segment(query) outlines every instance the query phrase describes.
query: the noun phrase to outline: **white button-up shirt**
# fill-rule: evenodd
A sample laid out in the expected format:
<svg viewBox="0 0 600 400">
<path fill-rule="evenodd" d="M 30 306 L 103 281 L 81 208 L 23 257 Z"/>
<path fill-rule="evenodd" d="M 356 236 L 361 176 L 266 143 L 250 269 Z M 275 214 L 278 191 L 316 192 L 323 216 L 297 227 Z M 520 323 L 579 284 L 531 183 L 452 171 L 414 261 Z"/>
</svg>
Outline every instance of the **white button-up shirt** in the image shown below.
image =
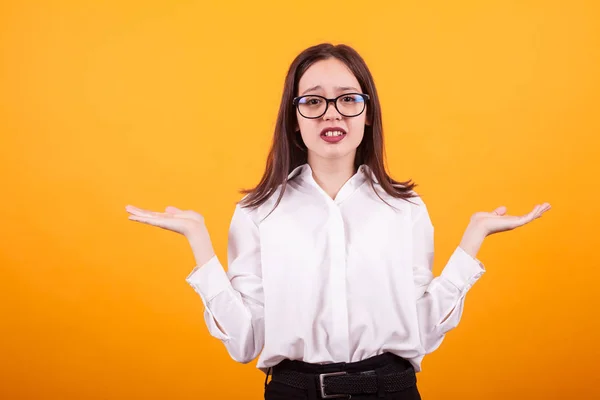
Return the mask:
<svg viewBox="0 0 600 400">
<path fill-rule="evenodd" d="M 309 164 L 303 164 L 290 173 L 284 196 L 275 210 L 265 219 L 275 203 L 281 188 L 257 209 L 249 209 L 236 205 L 229 228 L 227 273 L 216 255 L 204 265 L 195 267 L 186 280 L 200 296 L 205 307 L 204 316 L 210 334 L 222 341 L 231 357 L 241 363 L 248 363 L 260 354 L 257 365 L 263 372 L 286 358 L 313 363 L 354 362 L 386 352 L 392 352 L 410 361 L 418 373 L 424 355 L 438 348 L 447 332 L 457 326 L 462 314 L 466 293 L 485 271 L 484 265 L 457 246 L 439 277 L 433 277 L 434 231 L 427 209 L 420 196 L 408 201 L 391 197 L 379 186 L 373 173 L 365 164 L 342 187 L 333 200 L 316 182 Z M 380 200 L 368 183 L 367 175 L 372 177 L 378 192 L 394 209 Z"/>
</svg>

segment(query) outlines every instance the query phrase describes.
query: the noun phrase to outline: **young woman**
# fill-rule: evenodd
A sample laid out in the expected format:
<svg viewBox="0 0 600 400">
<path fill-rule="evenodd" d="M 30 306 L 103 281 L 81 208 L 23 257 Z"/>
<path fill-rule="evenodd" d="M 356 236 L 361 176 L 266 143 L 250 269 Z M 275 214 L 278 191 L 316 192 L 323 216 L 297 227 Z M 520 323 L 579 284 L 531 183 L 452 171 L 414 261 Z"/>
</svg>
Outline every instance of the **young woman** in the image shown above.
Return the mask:
<svg viewBox="0 0 600 400">
<path fill-rule="evenodd" d="M 433 226 L 424 202 L 414 190 L 416 183 L 394 181 L 385 171 L 381 108 L 373 79 L 362 57 L 350 46 L 322 44 L 306 49 L 293 61 L 286 78 L 272 145 L 261 182 L 253 189 L 241 191 L 246 195 L 235 206 L 229 232 L 227 273 L 215 254 L 201 214 L 168 206 L 163 214 L 127 206 L 129 219 L 181 233 L 189 240 L 197 265 L 186 279 L 202 299 L 205 309 L 204 317 L 211 335 L 222 341 L 233 359 L 244 364 L 259 356 L 257 365 L 265 374 L 265 399 L 311 399 L 332 398 L 375 399 L 420 399 L 415 373 L 420 371 L 423 356 L 439 347 L 446 333 L 459 324 L 467 292 L 486 270 L 475 256 L 487 235 L 517 228 L 541 216 L 551 205 L 543 203 L 524 216 L 507 216 L 505 207 L 473 214 L 460 241 L 439 277 L 433 277 Z"/>
</svg>

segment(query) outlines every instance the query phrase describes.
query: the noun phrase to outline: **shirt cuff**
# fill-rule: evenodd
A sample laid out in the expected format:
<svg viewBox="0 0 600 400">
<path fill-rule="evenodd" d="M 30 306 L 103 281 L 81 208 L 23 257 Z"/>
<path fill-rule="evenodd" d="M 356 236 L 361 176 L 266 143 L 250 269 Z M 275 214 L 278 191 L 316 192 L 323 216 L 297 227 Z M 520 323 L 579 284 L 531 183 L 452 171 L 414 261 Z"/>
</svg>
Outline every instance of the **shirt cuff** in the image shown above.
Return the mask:
<svg viewBox="0 0 600 400">
<path fill-rule="evenodd" d="M 201 266 L 196 266 L 186 278 L 186 282 L 199 294 L 206 306 L 211 299 L 227 289 L 230 285 L 230 281 L 217 256 L 215 254 L 211 259 Z"/>
<path fill-rule="evenodd" d="M 486 270 L 482 262 L 467 253 L 459 246 L 457 246 L 448 263 L 440 275 L 450 282 L 460 290 L 465 291 L 469 289 L 483 274 Z"/>
</svg>

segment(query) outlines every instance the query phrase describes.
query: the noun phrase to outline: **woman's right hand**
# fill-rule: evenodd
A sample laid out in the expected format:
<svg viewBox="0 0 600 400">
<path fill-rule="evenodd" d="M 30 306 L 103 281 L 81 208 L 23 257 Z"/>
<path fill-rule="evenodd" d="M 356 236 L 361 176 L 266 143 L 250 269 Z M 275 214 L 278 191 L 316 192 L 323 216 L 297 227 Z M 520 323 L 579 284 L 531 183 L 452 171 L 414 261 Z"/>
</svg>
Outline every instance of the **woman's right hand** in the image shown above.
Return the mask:
<svg viewBox="0 0 600 400">
<path fill-rule="evenodd" d="M 155 226 L 182 234 L 189 240 L 198 265 L 202 265 L 214 255 L 212 244 L 205 224 L 204 217 L 198 213 L 192 210 L 181 210 L 175 207 L 167 206 L 164 213 L 150 211 L 127 205 L 125 210 L 131 214 L 128 218 L 131 220 Z"/>
<path fill-rule="evenodd" d="M 142 209 L 130 205 L 126 205 L 126 210 L 131 214 L 128 219 L 156 226 L 182 234 L 187 237 L 193 232 L 205 228 L 205 225 L 203 216 L 191 210 L 184 211 L 174 207 L 170 206 L 166 208 L 164 213 L 151 211 Z"/>
</svg>

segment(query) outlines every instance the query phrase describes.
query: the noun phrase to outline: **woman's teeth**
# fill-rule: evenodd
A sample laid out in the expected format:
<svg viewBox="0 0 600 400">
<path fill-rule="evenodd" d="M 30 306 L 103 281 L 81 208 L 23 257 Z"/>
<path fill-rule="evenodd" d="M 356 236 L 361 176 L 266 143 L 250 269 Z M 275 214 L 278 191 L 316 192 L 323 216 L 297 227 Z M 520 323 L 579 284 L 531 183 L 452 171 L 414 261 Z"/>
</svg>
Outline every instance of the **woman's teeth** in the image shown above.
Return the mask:
<svg viewBox="0 0 600 400">
<path fill-rule="evenodd" d="M 339 136 L 343 135 L 343 132 L 339 131 L 329 131 L 325 133 L 324 136 Z"/>
</svg>

